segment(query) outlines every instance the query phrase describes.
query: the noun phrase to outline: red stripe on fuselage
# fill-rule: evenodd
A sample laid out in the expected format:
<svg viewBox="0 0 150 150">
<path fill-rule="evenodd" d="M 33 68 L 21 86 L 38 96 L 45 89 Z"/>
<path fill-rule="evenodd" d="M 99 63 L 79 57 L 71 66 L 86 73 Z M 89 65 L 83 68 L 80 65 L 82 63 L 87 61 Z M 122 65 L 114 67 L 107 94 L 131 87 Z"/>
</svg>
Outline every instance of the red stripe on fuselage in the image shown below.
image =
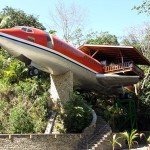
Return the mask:
<svg viewBox="0 0 150 150">
<path fill-rule="evenodd" d="M 60 53 L 61 53 L 78 62 L 95 71 L 99 73 L 104 73 L 103 66 L 103 65 L 99 63 L 101 62 L 99 62 L 86 54 L 72 46 L 66 42 L 65 42 L 62 40 L 53 35 L 52 36 L 54 46 L 53 49 L 59 52 Z"/>
<path fill-rule="evenodd" d="M 60 39 L 53 35 L 51 35 L 54 46 L 52 49 L 64 55 L 81 64 L 93 70 L 98 73 L 104 73 L 103 66 L 102 64 L 90 56 L 77 49 L 66 42 Z M 0 32 L 2 32 L 19 38 L 30 41 L 31 43 L 31 38 L 35 40 L 32 40 L 32 42 L 33 42 L 43 46 L 47 47 L 48 43 L 47 39 L 46 34 L 44 31 L 34 28 L 30 27 L 26 27 L 33 30 L 33 32 L 29 33 L 24 31 L 19 28 L 20 29 L 15 28 L 11 29 L 1 29 Z"/>
</svg>

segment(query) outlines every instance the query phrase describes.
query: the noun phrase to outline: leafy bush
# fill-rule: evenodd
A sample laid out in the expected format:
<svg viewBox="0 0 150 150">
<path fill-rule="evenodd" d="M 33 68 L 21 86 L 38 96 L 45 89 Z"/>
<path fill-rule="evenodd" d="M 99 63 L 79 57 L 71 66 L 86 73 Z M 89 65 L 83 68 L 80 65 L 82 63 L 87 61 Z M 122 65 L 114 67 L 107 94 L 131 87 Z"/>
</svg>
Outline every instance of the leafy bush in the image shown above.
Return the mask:
<svg viewBox="0 0 150 150">
<path fill-rule="evenodd" d="M 43 72 L 37 77 L 28 78 L 27 73 L 27 69 L 24 64 L 20 61 L 13 57 L 5 50 L 0 47 L 0 133 L 20 133 L 39 132 L 43 132 L 46 126 L 47 112 L 49 95 L 48 91 L 49 87 L 49 74 Z M 22 25 L 33 26 L 42 29 L 46 28 L 38 21 L 38 17 L 31 15 L 26 14 L 21 10 L 14 9 L 10 7 L 7 7 L 2 10 L 1 15 L 0 21 L 5 20 L 5 17 L 9 16 L 9 20 L 6 20 L 5 26 L 2 28 L 12 27 L 18 25 Z"/>
<path fill-rule="evenodd" d="M 14 107 L 10 112 L 10 118 L 9 116 L 10 126 L 10 133 L 28 133 L 33 132 L 33 126 L 31 118 L 29 117 L 27 113 L 23 108 L 19 107 Z"/>
<path fill-rule="evenodd" d="M 9 113 L 10 105 L 9 103 L 3 100 L 1 101 L 0 102 L 0 133 L 6 133 L 8 128 Z"/>
<path fill-rule="evenodd" d="M 49 94 L 48 90 L 50 81 L 49 80 L 49 74 L 41 72 L 41 74 L 40 75 L 36 77 L 28 78 L 27 73 L 27 69 L 23 64 L 23 63 L 15 59 L 8 54 L 5 50 L 1 49 L 0 50 L 0 104 L 0 133 L 18 133 L 39 132 L 43 132 L 46 126 L 47 120 L 47 113 Z M 25 124 L 29 123 L 29 125 Z M 6 110 L 8 111 L 3 111 Z"/>
<path fill-rule="evenodd" d="M 92 115 L 91 110 L 85 103 L 85 101 L 81 95 L 73 94 L 71 100 L 65 103 L 64 106 L 64 111 L 63 115 L 64 123 L 64 127 L 65 127 L 67 132 L 73 133 L 77 133 L 82 132 L 82 131 L 85 127 L 89 126 L 90 123 L 92 119 Z"/>
</svg>

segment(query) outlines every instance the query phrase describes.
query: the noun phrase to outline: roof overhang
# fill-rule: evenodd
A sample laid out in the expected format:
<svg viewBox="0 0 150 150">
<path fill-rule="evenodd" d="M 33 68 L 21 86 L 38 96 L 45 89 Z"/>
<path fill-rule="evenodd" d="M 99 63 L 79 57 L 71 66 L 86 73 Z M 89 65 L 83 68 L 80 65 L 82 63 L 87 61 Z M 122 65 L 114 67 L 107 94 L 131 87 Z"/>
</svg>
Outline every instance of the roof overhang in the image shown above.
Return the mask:
<svg viewBox="0 0 150 150">
<path fill-rule="evenodd" d="M 122 56 L 124 60 L 125 61 L 131 61 L 131 60 L 135 62 L 137 64 L 142 65 L 146 65 L 150 66 L 150 61 L 145 57 L 144 57 L 142 53 L 134 47 L 130 46 L 119 46 L 103 45 L 95 45 L 85 44 L 81 46 L 78 49 L 82 51 L 87 54 L 89 54 L 89 52 L 92 52 L 92 54 L 96 53 L 96 58 L 99 58 L 101 60 L 105 60 L 110 59 L 114 60 L 115 59 L 121 59 Z"/>
</svg>

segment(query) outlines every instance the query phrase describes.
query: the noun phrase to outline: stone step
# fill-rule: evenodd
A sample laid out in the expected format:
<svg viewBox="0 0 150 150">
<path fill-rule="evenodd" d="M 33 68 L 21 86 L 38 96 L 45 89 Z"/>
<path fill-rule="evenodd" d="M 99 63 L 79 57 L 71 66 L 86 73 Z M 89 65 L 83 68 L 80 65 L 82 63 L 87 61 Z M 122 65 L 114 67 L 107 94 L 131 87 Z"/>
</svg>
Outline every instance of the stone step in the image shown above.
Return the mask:
<svg viewBox="0 0 150 150">
<path fill-rule="evenodd" d="M 47 126 L 45 132 L 45 134 L 50 134 L 52 132 L 54 124 L 57 114 L 57 112 L 53 111 L 52 112 L 52 113 L 48 121 Z"/>
<path fill-rule="evenodd" d="M 95 139 L 93 139 L 93 140 L 88 142 L 89 144 L 89 148 L 96 147 L 96 146 L 101 144 L 111 133 L 109 133 L 100 137 L 95 137 Z"/>
<path fill-rule="evenodd" d="M 79 150 L 102 150 L 101 148 L 101 144 L 106 140 L 111 133 L 111 129 L 107 122 L 99 116 L 97 116 L 97 120 L 95 130 L 93 136 L 90 137 L 92 138 L 88 138 L 90 139 L 86 141 L 85 139 L 85 141 L 81 147 L 81 149 Z"/>
</svg>

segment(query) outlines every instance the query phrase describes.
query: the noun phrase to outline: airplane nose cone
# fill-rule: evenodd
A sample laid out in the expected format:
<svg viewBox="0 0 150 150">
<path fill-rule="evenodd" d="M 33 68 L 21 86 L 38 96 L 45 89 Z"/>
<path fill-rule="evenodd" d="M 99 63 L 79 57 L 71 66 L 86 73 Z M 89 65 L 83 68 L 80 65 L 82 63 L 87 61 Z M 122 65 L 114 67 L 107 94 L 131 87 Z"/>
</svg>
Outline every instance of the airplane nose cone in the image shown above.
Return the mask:
<svg viewBox="0 0 150 150">
<path fill-rule="evenodd" d="M 12 31 L 13 33 L 12 29 L 0 29 L 0 33 L 11 34 L 12 36 Z"/>
<path fill-rule="evenodd" d="M 1 47 L 6 50 L 12 55 L 16 57 L 20 55 L 18 48 L 16 51 L 17 46 L 15 45 L 17 45 L 13 39 L 15 37 L 15 33 L 13 29 L 0 29 L 0 47 Z"/>
</svg>

